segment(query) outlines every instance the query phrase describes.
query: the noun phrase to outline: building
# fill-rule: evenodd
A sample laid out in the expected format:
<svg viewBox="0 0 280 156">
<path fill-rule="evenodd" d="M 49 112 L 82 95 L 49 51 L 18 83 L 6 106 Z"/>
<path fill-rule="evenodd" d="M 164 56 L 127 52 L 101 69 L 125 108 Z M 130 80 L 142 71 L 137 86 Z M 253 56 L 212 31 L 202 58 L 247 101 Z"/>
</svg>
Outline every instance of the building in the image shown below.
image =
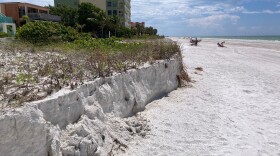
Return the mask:
<svg viewBox="0 0 280 156">
<path fill-rule="evenodd" d="M 24 24 L 22 23 L 25 21 L 21 20 L 24 15 L 26 15 L 28 16 L 30 20 L 37 20 L 50 21 L 57 22 L 61 21 L 61 18 L 59 16 L 51 15 L 49 13 L 49 8 L 31 4 L 27 3 L 15 2 L 8 2 L 6 3 L 0 3 L 1 7 L 1 13 L 5 15 L 6 16 L 13 18 L 13 19 L 17 26 Z"/>
<path fill-rule="evenodd" d="M 7 17 L 3 14 L 2 13 L 3 7 L 0 3 L 0 32 L 4 32 L 13 36 L 15 35 L 16 31 L 16 26 L 11 17 Z"/>
<path fill-rule="evenodd" d="M 78 8 L 78 5 L 82 3 L 87 3 L 85 2 L 91 3 L 94 5 L 107 12 L 107 15 L 112 16 L 114 15 L 119 17 L 122 25 L 127 27 L 130 28 L 131 16 L 131 0 L 54 0 L 56 6 L 60 4 L 69 6 L 74 8 Z"/>
<path fill-rule="evenodd" d="M 136 26 L 138 25 L 142 27 L 145 27 L 145 22 L 130 22 L 131 28 L 138 28 Z"/>
<path fill-rule="evenodd" d="M 121 20 L 122 25 L 129 28 L 132 26 L 130 26 L 131 18 L 131 0 L 107 0 L 107 5 L 106 9 L 107 11 L 107 15 L 112 16 L 118 16 Z"/>
<path fill-rule="evenodd" d="M 105 11 L 106 9 L 106 0 L 54 0 L 55 7 L 56 6 L 60 4 L 69 6 L 73 8 L 78 8 L 78 5 L 82 3 L 91 3 L 101 9 Z"/>
</svg>

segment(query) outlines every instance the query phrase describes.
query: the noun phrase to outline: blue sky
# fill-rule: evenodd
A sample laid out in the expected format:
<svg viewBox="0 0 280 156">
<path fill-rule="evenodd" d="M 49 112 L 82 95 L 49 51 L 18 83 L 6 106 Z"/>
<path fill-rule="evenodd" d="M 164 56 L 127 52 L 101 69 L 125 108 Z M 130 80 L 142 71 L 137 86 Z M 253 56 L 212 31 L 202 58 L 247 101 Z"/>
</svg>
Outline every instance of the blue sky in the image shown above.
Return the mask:
<svg viewBox="0 0 280 156">
<path fill-rule="evenodd" d="M 171 36 L 193 36 L 233 35 L 280 35 L 280 0 L 132 0 L 132 21 L 145 22 L 147 26 L 152 26 L 158 29 L 160 34 Z M 15 0 L 16 1 L 29 2 L 41 5 L 46 5 L 50 4 L 53 5 L 53 0 Z M 10 1 L 14 1 L 14 0 L 0 0 L 0 2 Z"/>
</svg>

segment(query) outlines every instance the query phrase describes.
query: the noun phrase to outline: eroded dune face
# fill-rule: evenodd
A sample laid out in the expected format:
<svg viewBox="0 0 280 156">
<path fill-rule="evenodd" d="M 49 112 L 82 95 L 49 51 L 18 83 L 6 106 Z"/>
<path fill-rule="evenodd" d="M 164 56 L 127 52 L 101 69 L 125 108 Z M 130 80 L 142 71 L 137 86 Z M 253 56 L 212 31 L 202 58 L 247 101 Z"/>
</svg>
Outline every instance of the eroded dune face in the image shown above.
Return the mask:
<svg viewBox="0 0 280 156">
<path fill-rule="evenodd" d="M 148 103 L 155 99 L 160 98 L 178 87 L 177 75 L 179 74 L 179 60 L 176 56 L 174 59 L 158 62 L 153 65 L 148 65 L 139 69 L 131 70 L 126 73 L 117 74 L 111 77 L 98 79 L 92 82 L 86 83 L 73 91 L 64 89 L 41 101 L 26 104 L 22 107 L 14 109 L 5 109 L 1 110 L 0 119 L 0 148 L 1 154 L 9 156 L 24 155 L 38 155 L 42 156 L 46 155 L 107 155 L 112 149 L 113 143 L 119 143 L 118 139 L 107 126 L 107 122 L 110 117 L 127 117 L 143 110 Z"/>
</svg>

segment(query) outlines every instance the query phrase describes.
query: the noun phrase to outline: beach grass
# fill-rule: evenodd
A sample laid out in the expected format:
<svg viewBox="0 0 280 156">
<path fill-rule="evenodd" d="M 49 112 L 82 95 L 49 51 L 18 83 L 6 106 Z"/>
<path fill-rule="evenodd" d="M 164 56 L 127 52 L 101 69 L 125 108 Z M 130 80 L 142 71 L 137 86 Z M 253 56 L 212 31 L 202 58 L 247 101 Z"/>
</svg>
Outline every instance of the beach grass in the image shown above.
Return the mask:
<svg viewBox="0 0 280 156">
<path fill-rule="evenodd" d="M 37 100 L 41 99 L 59 90 L 64 87 L 68 87 L 73 89 L 87 81 L 91 81 L 100 77 L 107 77 L 120 72 L 125 72 L 130 69 L 135 69 L 146 63 L 152 64 L 158 60 L 163 60 L 170 59 L 175 55 L 180 53 L 180 47 L 176 43 L 166 39 L 146 40 L 138 40 L 136 39 L 128 41 L 115 38 L 103 39 L 87 38 L 83 38 L 72 42 L 52 42 L 45 45 L 43 44 L 38 45 L 18 40 L 1 44 L 0 48 L 1 60 L 0 64 L 1 68 L 0 85 L 0 101 L 3 107 L 9 106 L 14 107 L 19 106 L 26 102 Z"/>
</svg>

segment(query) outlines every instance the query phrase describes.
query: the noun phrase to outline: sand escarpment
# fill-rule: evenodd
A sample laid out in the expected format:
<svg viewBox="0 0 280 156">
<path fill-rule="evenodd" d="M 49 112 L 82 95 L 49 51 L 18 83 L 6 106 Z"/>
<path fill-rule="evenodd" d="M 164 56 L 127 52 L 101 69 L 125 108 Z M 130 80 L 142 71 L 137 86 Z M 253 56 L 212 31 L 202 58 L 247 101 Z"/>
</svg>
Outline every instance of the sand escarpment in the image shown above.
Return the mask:
<svg viewBox="0 0 280 156">
<path fill-rule="evenodd" d="M 28 155 L 42 156 L 79 155 L 83 156 L 92 155 L 108 155 L 112 149 L 114 142 L 119 142 L 115 135 L 113 135 L 107 125 L 108 120 L 113 117 L 129 117 L 140 111 L 144 110 L 146 105 L 150 102 L 161 97 L 174 90 L 178 87 L 178 81 L 177 76 L 180 72 L 180 57 L 174 57 L 173 59 L 157 62 L 152 65 L 147 65 L 138 69 L 130 70 L 124 73 L 119 73 L 109 77 L 96 79 L 95 81 L 85 83 L 75 90 L 63 89 L 51 96 L 43 100 L 25 104 L 24 106 L 17 108 L 5 108 L 0 111 L 0 147 L 1 155 L 10 156 Z"/>
</svg>

